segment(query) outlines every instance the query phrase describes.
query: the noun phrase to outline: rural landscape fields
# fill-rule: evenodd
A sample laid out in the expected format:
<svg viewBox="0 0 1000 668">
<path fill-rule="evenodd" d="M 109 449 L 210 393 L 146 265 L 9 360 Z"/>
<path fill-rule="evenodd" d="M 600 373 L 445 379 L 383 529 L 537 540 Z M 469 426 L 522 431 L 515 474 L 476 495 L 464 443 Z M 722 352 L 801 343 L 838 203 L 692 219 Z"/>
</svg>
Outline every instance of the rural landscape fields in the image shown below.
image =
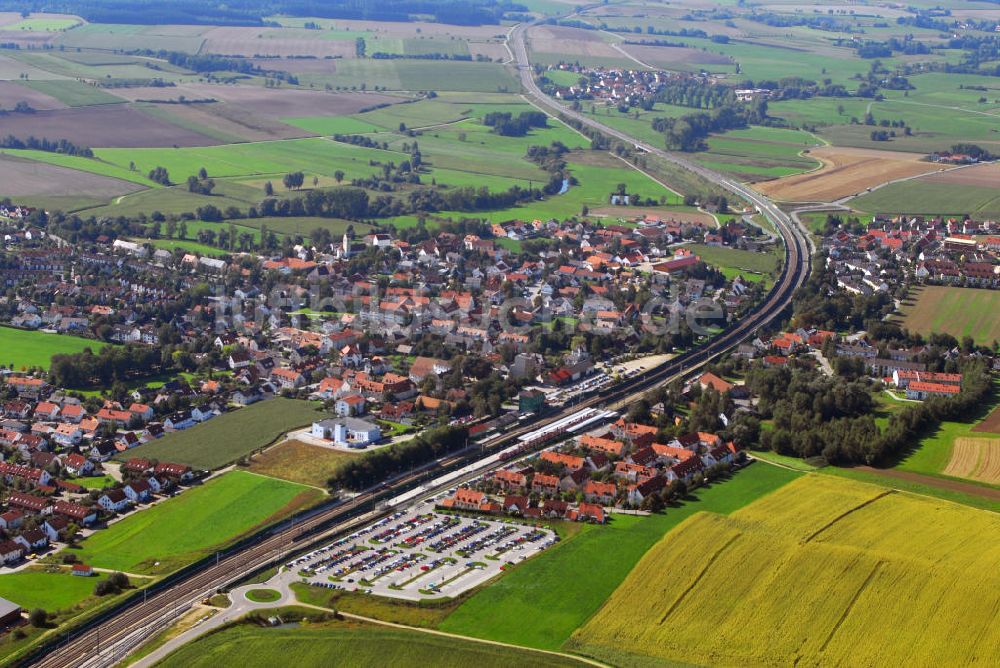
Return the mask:
<svg viewBox="0 0 1000 668">
<path fill-rule="evenodd" d="M 774 322 L 789 338 L 761 330 L 747 361 L 722 360 L 719 386 L 747 383 L 748 366 L 785 367 L 844 385 L 872 375 L 812 342 L 786 359 L 776 343 L 830 334 L 904 349 L 941 371 L 990 360 L 1000 336 L 996 289 L 918 284 L 912 267 L 927 246 L 879 247 L 878 238 L 940 218 L 932 250 L 946 234 L 984 245 L 1000 211 L 996 7 L 950 0 L 947 8 L 812 4 L 762 5 L 614 1 L 589 6 L 567 0 L 420 2 L 419 12 L 362 2 L 370 11 L 400 11 L 381 21 L 354 15 L 296 16 L 286 3 L 205 3 L 204 14 L 139 0 L 145 19 L 113 0 L 99 13 L 73 0 L 64 14 L 0 13 L 0 196 L 28 209 L 9 242 L 36 241 L 38 229 L 92 257 L 115 240 L 137 244 L 94 273 L 128 286 L 139 255 L 153 278 L 136 289 L 154 292 L 108 314 L 99 296 L 88 296 L 89 338 L 0 327 L 0 365 L 19 372 L 48 369 L 52 355 L 101 349 L 116 325 L 148 306 L 168 331 L 146 331 L 181 373 L 117 379 L 113 387 L 67 388 L 93 409 L 160 399 L 155 391 L 176 377 L 197 388 L 262 382 L 230 354 L 246 344 L 255 354 L 290 323 L 276 316 L 247 339 L 210 340 L 190 356 L 173 336 L 199 336 L 217 279 L 196 256 L 228 263 L 227 284 L 253 299 L 274 286 L 294 309 L 307 288 L 332 289 L 326 262 L 344 271 L 337 289 L 468 292 L 483 313 L 520 289 L 534 308 L 548 290 L 568 311 L 591 299 L 628 314 L 659 285 L 684 285 L 689 295 L 712 292 L 735 314 L 745 292 L 771 288 L 790 259 L 759 208 L 697 174 L 628 142 L 616 144 L 577 121 L 544 113 L 519 79 L 511 34 L 524 23 L 531 73 L 555 104 L 757 190 L 790 214 L 802 206 L 819 252 L 852 257 L 847 272 L 815 280 L 819 306 L 807 310 L 803 293 Z M 613 665 L 981 665 L 1000 652 L 994 601 L 1000 502 L 1000 417 L 995 390 L 974 415 L 922 423 L 892 457 L 848 460 L 822 445 L 803 460 L 786 443 L 712 482 L 632 512 L 607 512 L 607 524 L 536 520 L 559 533 L 559 544 L 460 595 L 418 603 L 294 583 L 299 606 L 276 612 L 304 623 L 265 629 L 255 616 L 194 641 L 158 665 L 217 663 L 579 665 L 582 656 Z M 451 422 L 450 410 L 484 420 L 501 385 L 508 411 L 529 380 L 497 382 L 482 397 L 483 374 L 507 373 L 522 352 L 553 369 L 566 362 L 559 345 L 601 358 L 602 340 L 562 331 L 579 317 L 554 318 L 524 343 L 494 346 L 478 360 L 470 344 L 436 332 L 420 342 L 371 335 L 325 352 L 284 340 L 275 347 L 302 378 L 269 399 L 107 456 L 110 471 L 137 457 L 205 470 L 208 478 L 13 572 L 0 575 L 0 595 L 52 613 L 51 626 L 29 626 L 0 646 L 0 657 L 16 658 L 33 644 L 116 604 L 126 594 L 97 595 L 115 572 L 126 573 L 128 588 L 143 588 L 293 514 L 356 493 L 329 482 L 345 469 L 377 458 L 283 436 L 327 416 L 310 394 L 323 375 L 380 368 L 385 359 L 348 362 L 355 343 L 377 357 L 394 354 L 391 373 L 403 374 L 416 355 L 461 360 L 459 372 L 413 386 L 442 410 L 413 425 L 381 419 L 395 437 Z M 874 407 L 857 418 L 850 438 L 873 439 L 898 415 L 921 404 L 882 375 L 868 384 Z M 642 407 L 662 444 L 684 437 L 703 392 L 680 387 Z M 55 326 L 48 308 L 90 288 L 88 273 L 69 269 L 35 314 L 13 291 L 2 297 L 4 318 Z M 643 266 L 689 250 L 705 263 L 693 276 L 650 276 Z M 756 423 L 711 427 L 751 450 L 777 422 L 764 414 Z M 311 334 L 331 335 L 357 315 L 306 310 Z M 650 263 L 633 254 L 648 227 L 674 230 Z M 640 478 L 608 469 L 595 476 L 629 496 Z M 71 479 L 93 497 L 123 481 L 104 475 Z M 824 424 L 848 402 L 839 394 L 813 403 Z M 207 618 L 240 601 L 218 592 L 199 604 Z M 577 504 L 587 496 L 567 481 L 558 497 Z M 98 570 L 90 580 L 68 574 L 80 560 Z M 392 244 L 390 263 L 359 241 Z M 774 411 L 755 397 L 738 411 Z M 127 424 L 101 432 L 114 439 Z M 388 398 L 373 389 L 372 406 Z"/>
</svg>

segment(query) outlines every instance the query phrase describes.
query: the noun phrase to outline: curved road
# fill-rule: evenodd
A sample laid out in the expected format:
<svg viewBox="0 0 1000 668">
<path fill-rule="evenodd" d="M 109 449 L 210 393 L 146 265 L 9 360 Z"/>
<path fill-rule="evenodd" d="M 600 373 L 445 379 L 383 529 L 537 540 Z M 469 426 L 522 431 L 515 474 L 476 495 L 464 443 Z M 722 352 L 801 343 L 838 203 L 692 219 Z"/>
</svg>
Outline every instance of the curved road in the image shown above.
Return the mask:
<svg viewBox="0 0 1000 668">
<path fill-rule="evenodd" d="M 473 464 L 461 478 L 449 480 L 442 488 L 450 487 L 504 464 L 483 455 L 514 443 L 517 437 L 590 406 L 625 406 L 642 396 L 649 388 L 670 381 L 708 363 L 778 317 L 808 274 L 810 241 L 807 234 L 790 217 L 762 195 L 733 180 L 557 105 L 543 94 L 533 80 L 524 40 L 525 25 L 519 25 L 510 32 L 510 41 L 523 84 L 536 106 L 574 119 L 597 130 L 696 173 L 757 206 L 777 228 L 786 245 L 785 265 L 778 280 L 764 301 L 733 326 L 704 345 L 589 398 L 488 440 L 481 448 L 477 446 L 420 470 L 401 475 L 384 488 L 398 493 L 423 480 L 432 472 Z M 389 511 L 368 510 L 375 496 L 384 496 L 383 487 L 368 490 L 354 499 L 324 509 L 294 524 L 287 523 L 261 536 L 257 542 L 228 550 L 214 563 L 203 565 L 158 591 L 151 592 L 146 600 L 133 602 L 47 646 L 42 654 L 27 659 L 31 664 L 51 668 L 86 668 L 111 665 L 122 659 L 138 643 L 173 620 L 198 599 L 238 579 L 243 573 L 252 572 L 305 547 L 312 542 Z M 298 542 L 304 533 L 323 529 L 308 541 Z M 422 496 L 431 496 L 441 490 L 428 488 Z"/>
</svg>

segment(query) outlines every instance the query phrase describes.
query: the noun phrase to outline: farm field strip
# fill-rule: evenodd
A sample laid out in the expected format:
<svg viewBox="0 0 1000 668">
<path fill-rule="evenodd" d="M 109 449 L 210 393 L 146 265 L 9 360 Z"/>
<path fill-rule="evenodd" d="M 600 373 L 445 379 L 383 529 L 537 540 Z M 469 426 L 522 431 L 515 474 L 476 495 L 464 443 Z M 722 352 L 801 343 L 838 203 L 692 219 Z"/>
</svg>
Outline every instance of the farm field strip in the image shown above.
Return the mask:
<svg viewBox="0 0 1000 668">
<path fill-rule="evenodd" d="M 94 566 L 134 573 L 157 575 L 166 574 L 209 553 L 260 526 L 297 510 L 322 496 L 317 490 L 292 483 L 241 471 L 232 471 L 201 485 L 187 490 L 150 508 L 134 513 L 85 539 L 76 553 L 79 559 Z"/>
<path fill-rule="evenodd" d="M 1000 530 L 1000 519 L 995 514 L 819 474 L 809 474 L 729 516 L 700 512 L 666 535 L 641 561 L 599 612 L 578 631 L 566 646 L 607 661 L 630 664 L 652 659 L 726 665 L 782 665 L 797 659 L 811 664 L 846 663 L 865 665 L 900 662 L 912 665 L 958 661 L 965 665 L 988 665 L 1000 639 L 995 619 L 1000 601 L 1000 575 L 990 565 L 1000 558 L 1000 543 L 988 539 Z M 809 625 L 794 624 L 794 619 L 810 619 Z"/>
<path fill-rule="evenodd" d="M 1000 312 L 1000 292 L 986 289 L 937 286 L 925 286 L 916 292 L 915 300 L 911 296 L 903 306 L 901 320 L 903 326 L 912 331 L 926 335 L 932 332 L 948 333 L 960 339 L 965 336 L 971 336 L 978 344 L 989 345 L 995 340 L 1000 340 L 1000 319 L 994 316 Z"/>
<path fill-rule="evenodd" d="M 1000 484 L 1000 438 L 959 437 L 955 439 L 951 457 L 948 464 L 944 470 L 945 474 L 963 478 L 967 478 L 993 484 Z"/>
<path fill-rule="evenodd" d="M 198 469 L 217 469 L 269 444 L 290 429 L 304 426 L 324 417 L 316 403 L 279 397 L 263 401 L 228 412 L 185 430 L 168 434 L 161 438 L 129 450 L 121 458 L 141 457 L 185 464 Z"/>
</svg>

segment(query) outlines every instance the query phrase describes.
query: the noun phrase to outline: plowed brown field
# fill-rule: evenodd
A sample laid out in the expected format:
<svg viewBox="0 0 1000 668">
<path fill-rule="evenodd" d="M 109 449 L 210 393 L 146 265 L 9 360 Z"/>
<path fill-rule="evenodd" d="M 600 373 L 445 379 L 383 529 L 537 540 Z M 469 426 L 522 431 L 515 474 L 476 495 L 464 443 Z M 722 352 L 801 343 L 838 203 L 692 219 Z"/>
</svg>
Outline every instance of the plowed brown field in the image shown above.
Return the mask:
<svg viewBox="0 0 1000 668">
<path fill-rule="evenodd" d="M 936 171 L 941 168 L 933 163 L 922 161 L 920 154 L 853 148 L 827 146 L 810 150 L 808 154 L 823 162 L 823 167 L 818 170 L 755 184 L 755 188 L 772 198 L 783 201 L 830 202 L 864 192 L 868 189 L 890 181 Z"/>
</svg>

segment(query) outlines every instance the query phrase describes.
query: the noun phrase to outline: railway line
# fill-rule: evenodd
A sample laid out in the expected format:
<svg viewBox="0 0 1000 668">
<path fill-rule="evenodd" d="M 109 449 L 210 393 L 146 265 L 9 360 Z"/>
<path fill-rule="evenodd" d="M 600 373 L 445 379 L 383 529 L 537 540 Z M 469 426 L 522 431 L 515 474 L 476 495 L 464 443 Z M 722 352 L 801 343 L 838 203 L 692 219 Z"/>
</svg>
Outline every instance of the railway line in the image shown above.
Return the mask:
<svg viewBox="0 0 1000 668">
<path fill-rule="evenodd" d="M 496 454 L 518 442 L 518 438 L 589 408 L 618 408 L 626 406 L 651 388 L 687 374 L 711 361 L 778 317 L 808 274 L 810 245 L 807 235 L 791 218 L 768 199 L 737 182 L 558 105 L 543 94 L 533 80 L 525 43 L 525 24 L 511 30 L 509 41 L 524 87 L 534 104 L 552 113 L 570 117 L 601 132 L 688 169 L 753 203 L 776 227 L 785 242 L 785 259 L 780 276 L 766 298 L 745 316 L 705 344 L 652 369 L 555 412 L 533 420 L 376 487 L 370 488 L 356 497 L 321 508 L 295 522 L 285 522 L 263 534 L 254 542 L 245 542 L 216 555 L 215 559 L 175 576 L 113 610 L 47 644 L 19 663 L 44 668 L 94 668 L 113 665 L 201 598 L 240 579 L 245 574 L 264 568 L 313 543 L 389 512 L 376 507 L 379 501 L 414 488 L 445 471 L 469 470 L 440 484 L 430 483 L 416 498 L 426 498 L 505 464 Z"/>
</svg>

